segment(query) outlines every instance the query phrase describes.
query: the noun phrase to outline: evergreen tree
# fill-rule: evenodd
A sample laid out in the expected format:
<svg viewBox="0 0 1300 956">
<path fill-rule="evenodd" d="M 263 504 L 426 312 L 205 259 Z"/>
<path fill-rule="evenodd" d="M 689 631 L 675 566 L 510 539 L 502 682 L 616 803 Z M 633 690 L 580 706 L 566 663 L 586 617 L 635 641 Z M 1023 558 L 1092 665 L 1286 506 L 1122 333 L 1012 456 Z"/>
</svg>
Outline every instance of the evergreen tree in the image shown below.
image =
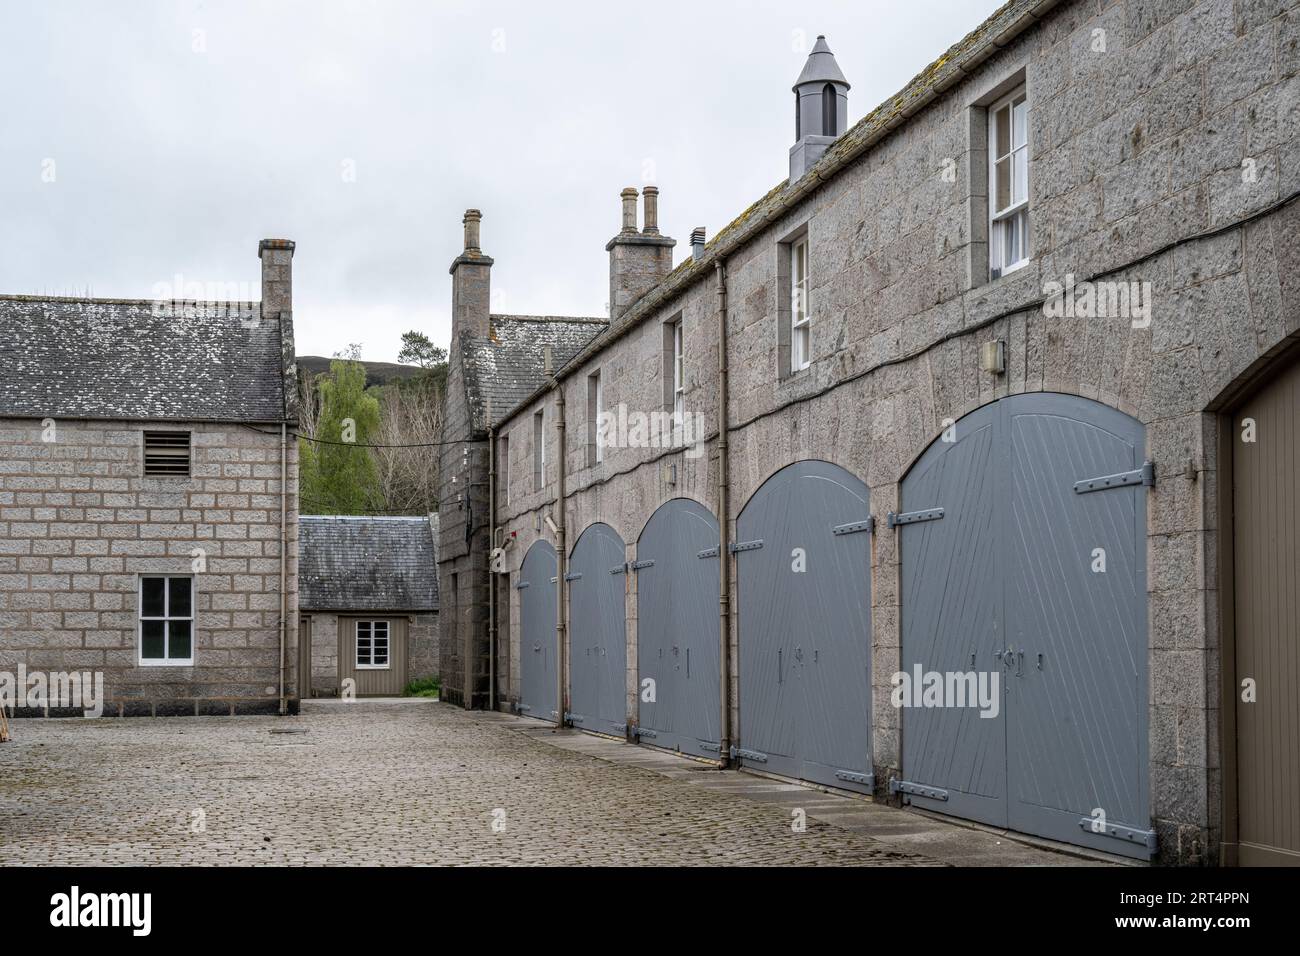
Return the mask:
<svg viewBox="0 0 1300 956">
<path fill-rule="evenodd" d="M 378 400 L 366 391 L 366 371 L 360 362 L 343 359 L 331 361 L 330 373 L 319 377 L 320 413 L 315 435 L 321 442 L 300 439 L 300 483 L 303 513 L 324 514 L 363 514 L 383 509 L 383 498 L 375 462 L 370 449 L 362 446 L 374 443 L 380 424 L 380 408 Z"/>
</svg>

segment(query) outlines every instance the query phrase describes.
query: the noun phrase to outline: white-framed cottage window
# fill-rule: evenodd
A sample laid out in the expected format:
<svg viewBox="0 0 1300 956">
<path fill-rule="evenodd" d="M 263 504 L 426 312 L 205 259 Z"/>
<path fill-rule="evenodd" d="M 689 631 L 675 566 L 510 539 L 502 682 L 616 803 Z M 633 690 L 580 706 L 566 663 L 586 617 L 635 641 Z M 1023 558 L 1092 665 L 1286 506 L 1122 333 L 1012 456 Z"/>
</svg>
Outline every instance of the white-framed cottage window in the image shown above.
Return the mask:
<svg viewBox="0 0 1300 956">
<path fill-rule="evenodd" d="M 357 669 L 388 669 L 390 665 L 390 638 L 388 621 L 356 621 L 356 661 L 355 665 Z"/>
<path fill-rule="evenodd" d="M 790 366 L 792 374 L 808 367 L 811 361 L 811 319 L 809 303 L 809 260 L 808 237 L 804 236 L 790 244 L 790 288 L 791 292 L 790 315 Z"/>
<path fill-rule="evenodd" d="M 1026 264 L 1029 260 L 1028 147 L 1028 104 L 1023 87 L 988 108 L 988 128 L 990 188 L 990 227 L 989 232 L 990 278 L 997 278 Z"/>
<path fill-rule="evenodd" d="M 146 666 L 172 665 L 177 667 L 194 665 L 194 581 L 188 576 L 141 575 L 139 579 L 139 605 L 138 632 L 139 664 Z"/>
</svg>

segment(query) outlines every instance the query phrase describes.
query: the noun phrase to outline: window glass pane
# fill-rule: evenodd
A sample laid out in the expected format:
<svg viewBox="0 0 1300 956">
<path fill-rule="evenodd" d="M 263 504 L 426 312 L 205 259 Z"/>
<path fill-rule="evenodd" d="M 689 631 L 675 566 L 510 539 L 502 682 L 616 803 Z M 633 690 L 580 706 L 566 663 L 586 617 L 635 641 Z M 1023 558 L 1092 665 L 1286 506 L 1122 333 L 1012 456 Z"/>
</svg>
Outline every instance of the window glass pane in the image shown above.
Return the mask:
<svg viewBox="0 0 1300 956">
<path fill-rule="evenodd" d="M 1013 146 L 1018 147 L 1027 144 L 1027 116 L 1028 108 L 1027 101 L 1022 99 L 1013 106 Z"/>
<path fill-rule="evenodd" d="M 1009 115 L 1011 107 L 1005 106 L 995 111 L 994 118 L 995 135 L 994 140 L 996 157 L 1002 157 L 1011 151 Z"/>
<path fill-rule="evenodd" d="M 191 580 L 187 578 L 169 578 L 168 582 L 169 596 L 168 616 L 173 618 L 180 617 L 192 617 L 191 596 Z"/>
<path fill-rule="evenodd" d="M 1004 159 L 996 162 L 995 173 L 995 211 L 1000 211 L 1012 205 L 1011 196 L 1011 160 Z"/>
<path fill-rule="evenodd" d="M 169 633 L 168 654 L 169 659 L 188 659 L 192 657 L 191 621 L 173 621 L 168 622 Z"/>
<path fill-rule="evenodd" d="M 1027 165 L 1028 153 L 1027 148 L 1020 148 L 1013 155 L 1012 163 L 1013 175 L 1013 188 L 1012 192 L 1013 202 L 1023 202 L 1027 197 Z"/>
<path fill-rule="evenodd" d="M 1003 261 L 1005 265 L 1011 265 L 1017 262 L 1021 257 L 1019 250 L 1020 246 L 1020 216 L 1009 217 L 1004 223 L 1004 236 Z"/>
<path fill-rule="evenodd" d="M 164 621 L 142 621 L 141 626 L 141 658 L 148 660 L 158 660 L 163 659 L 165 650 L 164 643 Z"/>
<path fill-rule="evenodd" d="M 164 613 L 164 594 L 165 578 L 150 577 L 142 579 L 141 617 L 162 617 Z"/>
</svg>

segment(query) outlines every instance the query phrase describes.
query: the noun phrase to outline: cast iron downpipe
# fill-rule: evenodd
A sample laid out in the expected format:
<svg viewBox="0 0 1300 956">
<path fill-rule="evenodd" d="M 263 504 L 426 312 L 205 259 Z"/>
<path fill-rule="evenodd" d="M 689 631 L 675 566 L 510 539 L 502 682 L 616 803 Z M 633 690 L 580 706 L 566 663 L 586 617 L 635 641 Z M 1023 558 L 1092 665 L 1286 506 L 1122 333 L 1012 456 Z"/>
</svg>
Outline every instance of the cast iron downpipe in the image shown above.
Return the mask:
<svg viewBox="0 0 1300 956">
<path fill-rule="evenodd" d="M 557 396 L 556 407 L 556 427 L 558 439 L 557 466 L 557 489 L 554 521 L 555 526 L 557 561 L 556 590 L 557 596 L 556 629 L 557 652 L 556 657 L 556 672 L 557 702 L 556 723 L 559 728 L 564 728 L 567 705 L 565 694 L 565 678 L 567 667 L 565 633 L 567 583 L 565 579 L 567 562 L 565 513 L 566 469 L 565 399 L 563 385 L 557 377 L 554 381 Z"/>
<path fill-rule="evenodd" d="M 497 575 L 491 565 L 491 552 L 496 546 L 497 532 L 496 519 L 496 458 L 495 429 L 489 425 L 488 432 L 489 470 L 489 557 L 488 566 L 489 588 L 489 710 L 496 711 L 496 693 L 497 591 Z M 489 418 L 491 414 L 489 401 Z"/>
<path fill-rule="evenodd" d="M 730 608 L 730 563 L 728 526 L 729 518 L 729 472 L 728 463 L 729 445 L 727 321 L 728 314 L 725 260 L 720 257 L 714 261 L 718 300 L 718 332 L 719 368 L 718 391 L 718 451 L 719 455 L 718 496 L 720 581 L 719 601 L 720 681 L 720 724 L 719 761 L 724 768 L 730 765 L 730 662 L 729 656 Z"/>
<path fill-rule="evenodd" d="M 279 588 L 280 592 L 279 661 L 279 715 L 287 715 L 287 704 L 285 680 L 286 662 L 287 611 L 288 607 L 286 590 L 287 584 L 287 529 L 286 510 L 288 501 L 287 484 L 287 422 L 282 420 L 280 439 L 280 561 Z M 300 700 L 303 683 L 302 674 L 297 675 L 297 687 Z M 299 651 L 299 662 L 303 656 Z"/>
</svg>

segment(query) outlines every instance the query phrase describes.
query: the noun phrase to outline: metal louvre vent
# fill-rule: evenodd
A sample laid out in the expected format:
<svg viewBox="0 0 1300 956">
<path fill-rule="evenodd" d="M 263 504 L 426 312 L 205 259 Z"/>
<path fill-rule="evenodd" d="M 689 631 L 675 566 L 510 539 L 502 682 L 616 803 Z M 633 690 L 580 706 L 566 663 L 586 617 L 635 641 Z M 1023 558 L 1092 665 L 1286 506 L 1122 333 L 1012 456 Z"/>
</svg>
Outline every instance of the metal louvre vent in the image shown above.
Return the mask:
<svg viewBox="0 0 1300 956">
<path fill-rule="evenodd" d="M 190 473 L 190 460 L 191 436 L 189 432 L 169 431 L 144 431 L 144 475 L 162 477 L 188 477 Z"/>
</svg>

